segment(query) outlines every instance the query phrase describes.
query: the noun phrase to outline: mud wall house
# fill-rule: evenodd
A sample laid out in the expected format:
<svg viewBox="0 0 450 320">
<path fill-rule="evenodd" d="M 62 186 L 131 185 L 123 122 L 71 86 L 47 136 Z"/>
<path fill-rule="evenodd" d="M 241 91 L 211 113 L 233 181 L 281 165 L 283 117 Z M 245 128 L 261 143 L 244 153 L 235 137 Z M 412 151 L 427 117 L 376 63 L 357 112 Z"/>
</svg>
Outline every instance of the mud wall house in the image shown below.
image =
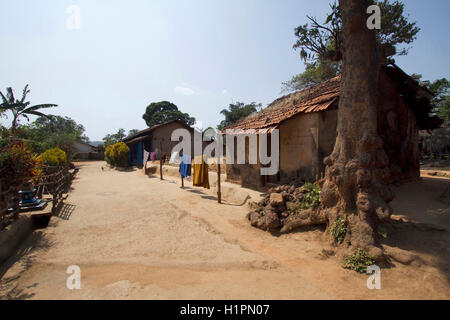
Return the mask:
<svg viewBox="0 0 450 320">
<path fill-rule="evenodd" d="M 285 183 L 297 178 L 313 181 L 324 174 L 325 167 L 322 161 L 332 152 L 336 138 L 337 112 L 339 101 L 341 77 L 339 76 L 312 87 L 281 97 L 260 112 L 255 113 L 224 129 L 242 130 L 254 129 L 256 133 L 271 133 L 275 129 L 279 129 L 279 172 L 273 176 L 260 176 L 260 161 L 256 164 L 227 164 L 227 180 L 247 187 L 258 188 L 265 187 L 267 183 Z M 378 96 L 377 106 L 378 110 L 378 130 L 384 142 L 384 148 L 390 162 L 391 182 L 398 182 L 420 176 L 418 137 L 419 129 L 434 129 L 442 123 L 439 118 L 429 115 L 432 108 L 430 104 L 431 93 L 420 85 L 395 65 L 383 66 L 379 75 Z M 246 145 L 246 153 L 248 153 L 248 145 Z"/>
<path fill-rule="evenodd" d="M 162 152 L 166 154 L 169 158 L 173 147 L 179 143 L 178 141 L 171 141 L 172 132 L 177 129 L 187 129 L 191 134 L 191 154 L 193 154 L 194 146 L 194 129 L 180 120 L 176 120 L 156 125 L 138 132 L 123 140 L 130 149 L 130 165 L 142 166 L 143 164 L 144 150 L 151 152 L 156 152 L 156 157 L 159 161 Z"/>
<path fill-rule="evenodd" d="M 74 151 L 73 157 L 74 159 L 91 160 L 103 160 L 104 156 L 103 152 L 99 152 L 98 148 L 94 146 L 84 142 L 78 141 L 76 141 L 73 146 L 73 153 Z"/>
</svg>

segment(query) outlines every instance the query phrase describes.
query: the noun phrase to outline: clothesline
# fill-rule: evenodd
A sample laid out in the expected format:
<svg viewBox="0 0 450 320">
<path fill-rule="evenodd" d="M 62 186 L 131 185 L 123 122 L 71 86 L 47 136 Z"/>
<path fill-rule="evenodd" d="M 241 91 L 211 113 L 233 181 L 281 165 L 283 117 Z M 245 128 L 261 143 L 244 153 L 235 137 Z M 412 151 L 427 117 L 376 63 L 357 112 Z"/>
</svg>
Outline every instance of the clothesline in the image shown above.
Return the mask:
<svg viewBox="0 0 450 320">
<path fill-rule="evenodd" d="M 181 154 L 180 159 L 179 171 L 181 178 L 181 187 L 184 188 L 184 179 L 191 176 L 193 168 L 193 186 L 204 187 L 202 188 L 210 189 L 209 178 L 209 169 L 208 164 L 205 160 L 203 155 L 195 157 L 193 167 L 192 169 L 192 160 L 190 156 L 185 154 Z M 221 203 L 221 191 L 220 178 L 221 180 L 220 171 L 220 163 L 218 160 L 218 178 L 217 182 L 218 196 L 218 202 Z M 172 153 L 170 163 L 173 163 L 179 155 L 177 152 Z"/>
</svg>

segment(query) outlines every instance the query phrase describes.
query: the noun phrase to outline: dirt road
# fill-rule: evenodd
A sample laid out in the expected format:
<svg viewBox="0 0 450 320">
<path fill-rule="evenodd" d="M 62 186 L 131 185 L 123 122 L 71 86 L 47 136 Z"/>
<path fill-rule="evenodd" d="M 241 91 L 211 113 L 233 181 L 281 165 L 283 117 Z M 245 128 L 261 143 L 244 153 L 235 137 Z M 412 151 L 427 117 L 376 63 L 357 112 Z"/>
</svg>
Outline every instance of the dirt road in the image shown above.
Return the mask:
<svg viewBox="0 0 450 320">
<path fill-rule="evenodd" d="M 232 299 L 401 299 L 450 298 L 449 271 L 450 240 L 448 231 L 414 228 L 406 222 L 405 228 L 397 229 L 395 243 L 385 243 L 396 249 L 409 250 L 404 234 L 413 237 L 415 242 L 423 243 L 420 237 L 427 237 L 431 250 L 418 246 L 417 259 L 408 265 L 393 262 L 392 268 L 382 270 L 382 290 L 368 290 L 366 284 L 368 276 L 343 269 L 334 257 L 325 258 L 321 253 L 326 244 L 322 239 L 321 228 L 306 230 L 278 237 L 251 227 L 246 219 L 247 207 L 224 204 L 220 205 L 213 196 L 199 188 L 187 187 L 181 190 L 178 180 L 149 178 L 139 170 L 124 172 L 107 169 L 103 162 L 80 163 L 80 169 L 65 207 L 59 217 L 53 217 L 48 229 L 35 231 L 17 254 L 0 269 L 0 297 L 7 299 Z M 66 285 L 67 267 L 75 264 L 81 268 L 81 290 L 69 290 Z"/>
</svg>

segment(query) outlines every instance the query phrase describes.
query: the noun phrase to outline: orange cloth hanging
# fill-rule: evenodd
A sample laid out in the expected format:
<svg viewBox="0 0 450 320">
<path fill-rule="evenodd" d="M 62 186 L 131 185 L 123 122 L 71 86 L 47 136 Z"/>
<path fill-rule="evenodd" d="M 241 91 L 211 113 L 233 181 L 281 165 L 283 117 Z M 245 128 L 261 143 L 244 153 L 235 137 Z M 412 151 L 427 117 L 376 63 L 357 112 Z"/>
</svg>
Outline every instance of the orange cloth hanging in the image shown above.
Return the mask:
<svg viewBox="0 0 450 320">
<path fill-rule="evenodd" d="M 193 186 L 197 186 L 202 187 L 209 189 L 210 189 L 209 180 L 208 168 L 208 164 L 204 161 L 203 157 L 196 157 L 194 161 L 193 167 L 194 169 L 193 182 Z"/>
</svg>

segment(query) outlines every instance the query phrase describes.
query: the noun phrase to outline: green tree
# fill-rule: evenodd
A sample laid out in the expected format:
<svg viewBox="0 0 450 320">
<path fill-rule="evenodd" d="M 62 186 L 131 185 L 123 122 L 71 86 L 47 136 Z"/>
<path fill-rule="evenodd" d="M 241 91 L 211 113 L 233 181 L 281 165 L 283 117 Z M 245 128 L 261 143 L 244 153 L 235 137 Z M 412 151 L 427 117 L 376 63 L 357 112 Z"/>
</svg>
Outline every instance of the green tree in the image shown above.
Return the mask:
<svg viewBox="0 0 450 320">
<path fill-rule="evenodd" d="M 221 121 L 221 123 L 216 127 L 220 130 L 230 125 L 235 123 L 239 120 L 244 118 L 249 115 L 261 109 L 262 104 L 254 102 L 247 104 L 243 102 L 237 102 L 229 105 L 228 109 L 223 109 L 220 113 L 225 116 L 225 120 Z"/>
<path fill-rule="evenodd" d="M 331 10 L 323 24 L 319 23 L 316 17 L 307 16 L 309 23 L 300 26 L 295 29 L 295 36 L 298 38 L 293 48 L 300 51 L 300 55 L 306 65 L 306 71 L 302 74 L 297 75 L 287 82 L 282 83 L 282 91 L 293 91 L 306 88 L 329 79 L 339 74 L 341 70 L 342 46 L 342 19 L 340 10 L 335 1 L 334 3 L 330 5 Z M 410 49 L 409 45 L 415 40 L 420 29 L 415 22 L 409 21 L 409 16 L 404 13 L 404 4 L 397 0 L 374 1 L 379 6 L 381 11 L 381 29 L 376 31 L 376 37 L 377 45 L 384 57 L 390 57 L 394 55 L 406 55 Z"/>
<path fill-rule="evenodd" d="M 102 139 L 104 142 L 104 146 L 105 148 L 111 145 L 113 145 L 123 140 L 127 135 L 125 134 L 125 130 L 122 128 L 121 128 L 114 134 L 108 134 Z"/>
<path fill-rule="evenodd" d="M 433 111 L 442 119 L 446 122 L 450 122 L 450 81 L 445 78 L 438 79 L 433 82 L 426 80 L 421 80 L 423 75 L 419 74 L 413 74 L 412 77 L 416 80 L 423 86 L 432 92 L 434 96 L 431 100 L 431 104 L 434 106 Z"/>
<path fill-rule="evenodd" d="M 164 123 L 170 121 L 176 120 L 180 120 L 184 122 L 189 125 L 193 125 L 195 122 L 195 118 L 186 113 L 181 112 L 176 105 L 170 102 L 166 101 L 162 101 L 160 102 L 152 103 L 148 105 L 145 112 L 142 116 L 146 123 L 149 128 L 155 125 Z"/>
<path fill-rule="evenodd" d="M 42 104 L 31 106 L 29 101 L 25 101 L 28 94 L 31 91 L 28 89 L 29 85 L 26 85 L 23 91 L 22 96 L 20 100 L 15 98 L 13 90 L 10 86 L 6 90 L 6 96 L 0 90 L 0 95 L 3 102 L 0 106 L 0 114 L 6 111 L 10 110 L 13 116 L 12 124 L 11 128 L 12 132 L 16 132 L 21 116 L 29 120 L 29 115 L 41 116 L 45 117 L 48 116 L 38 111 L 41 109 L 53 107 L 57 107 L 57 104 Z"/>
<path fill-rule="evenodd" d="M 383 61 L 377 49 L 377 34 L 366 26 L 366 8 L 373 4 L 373 0 L 339 0 L 342 12 L 342 31 L 343 43 L 346 49 L 343 53 L 341 94 L 337 111 L 337 133 L 333 151 L 324 161 L 326 168 L 320 195 L 320 206 L 316 211 L 306 210 L 300 212 L 281 229 L 281 233 L 291 231 L 295 228 L 319 224 L 327 224 L 329 241 L 340 244 L 337 248 L 348 255 L 364 250 L 363 258 L 368 256 L 376 262 L 382 262 L 385 258 L 376 234 L 376 228 L 384 222 L 389 221 L 392 210 L 388 203 L 393 200 L 394 195 L 388 184 L 389 172 L 389 160 L 383 148 L 383 141 L 378 132 L 376 103 L 378 75 Z M 332 229 L 337 220 L 348 221 L 345 233 L 340 234 L 338 239 L 334 238 Z M 354 263 L 358 263 L 359 258 L 355 258 Z"/>
<path fill-rule="evenodd" d="M 129 131 L 127 137 L 129 137 L 139 132 L 141 130 L 136 129 L 132 129 L 130 130 Z"/>
<path fill-rule="evenodd" d="M 19 136 L 24 139 L 27 144 L 31 146 L 34 152 L 41 153 L 49 149 L 57 147 L 63 150 L 71 160 L 74 149 L 74 143 L 77 141 L 88 142 L 89 138 L 84 134 L 85 130 L 84 126 L 75 122 L 72 118 L 52 115 L 38 117 L 34 122 L 28 125 L 21 126 L 18 132 Z"/>
<path fill-rule="evenodd" d="M 305 62 L 305 71 L 292 77 L 292 79 L 288 81 L 282 83 L 282 92 L 292 92 L 302 90 L 332 78 L 340 74 L 341 68 L 341 64 L 342 63 L 319 59 L 317 61 L 311 62 Z"/>
</svg>

